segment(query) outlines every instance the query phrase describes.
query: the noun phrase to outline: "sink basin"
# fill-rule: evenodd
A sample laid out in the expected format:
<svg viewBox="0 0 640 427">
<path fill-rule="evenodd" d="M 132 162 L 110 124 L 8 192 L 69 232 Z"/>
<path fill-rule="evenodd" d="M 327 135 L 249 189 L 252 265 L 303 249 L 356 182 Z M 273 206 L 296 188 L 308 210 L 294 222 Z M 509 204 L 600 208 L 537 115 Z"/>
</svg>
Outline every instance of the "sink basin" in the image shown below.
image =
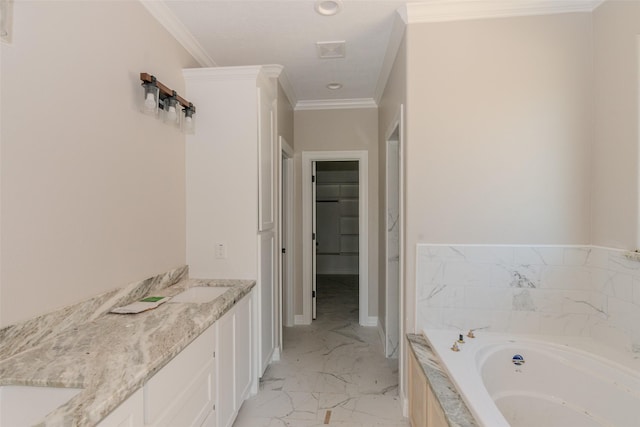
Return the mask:
<svg viewBox="0 0 640 427">
<path fill-rule="evenodd" d="M 169 302 L 196 303 L 207 303 L 212 301 L 230 289 L 229 287 L 192 287 L 173 297 Z"/>
<path fill-rule="evenodd" d="M 41 387 L 21 386 L 12 386 L 0 386 L 0 426 L 30 426 L 40 421 L 48 414 L 67 402 L 79 393 L 83 389 L 73 388 Z"/>
</svg>

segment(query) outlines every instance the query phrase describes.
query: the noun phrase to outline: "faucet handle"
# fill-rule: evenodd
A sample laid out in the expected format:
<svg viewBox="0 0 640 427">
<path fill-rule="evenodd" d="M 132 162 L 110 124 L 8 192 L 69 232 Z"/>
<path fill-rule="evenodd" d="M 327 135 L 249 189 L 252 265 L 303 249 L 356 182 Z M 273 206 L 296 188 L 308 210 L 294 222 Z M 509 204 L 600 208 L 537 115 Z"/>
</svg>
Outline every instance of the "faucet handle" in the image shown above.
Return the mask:
<svg viewBox="0 0 640 427">
<path fill-rule="evenodd" d="M 467 335 L 468 338 L 475 338 L 474 331 L 473 329 L 470 329 Z"/>
<path fill-rule="evenodd" d="M 458 346 L 458 343 L 456 342 L 454 342 L 453 347 L 452 345 L 451 350 L 455 352 L 459 352 L 460 350 Z"/>
</svg>

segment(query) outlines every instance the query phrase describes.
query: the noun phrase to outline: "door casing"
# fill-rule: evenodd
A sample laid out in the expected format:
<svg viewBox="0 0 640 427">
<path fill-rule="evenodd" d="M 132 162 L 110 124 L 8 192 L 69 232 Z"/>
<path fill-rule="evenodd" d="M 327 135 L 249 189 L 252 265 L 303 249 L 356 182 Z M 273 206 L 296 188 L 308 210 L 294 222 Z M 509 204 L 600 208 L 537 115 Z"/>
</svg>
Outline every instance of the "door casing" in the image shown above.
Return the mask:
<svg viewBox="0 0 640 427">
<path fill-rule="evenodd" d="M 302 158 L 302 227 L 303 258 L 302 262 L 303 274 L 303 311 L 301 319 L 296 319 L 296 324 L 312 324 L 312 251 L 314 243 L 312 239 L 312 204 L 316 202 L 312 198 L 312 164 L 316 161 L 358 161 L 359 165 L 359 282 L 359 324 L 365 326 L 376 326 L 378 322 L 377 316 L 369 316 L 368 298 L 369 292 L 369 267 L 368 238 L 369 234 L 368 223 L 368 151 L 302 151 Z"/>
</svg>

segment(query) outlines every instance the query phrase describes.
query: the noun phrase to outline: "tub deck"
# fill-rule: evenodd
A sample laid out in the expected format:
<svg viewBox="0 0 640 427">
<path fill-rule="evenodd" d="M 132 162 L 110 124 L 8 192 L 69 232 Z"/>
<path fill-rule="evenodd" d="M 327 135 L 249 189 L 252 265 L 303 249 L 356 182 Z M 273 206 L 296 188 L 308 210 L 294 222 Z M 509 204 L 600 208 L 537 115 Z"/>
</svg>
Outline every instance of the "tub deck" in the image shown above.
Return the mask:
<svg viewBox="0 0 640 427">
<path fill-rule="evenodd" d="M 478 425 L 470 411 L 447 374 L 441 366 L 436 355 L 430 345 L 422 335 L 414 334 L 407 334 L 407 339 L 411 350 L 416 357 L 427 379 L 430 384 L 435 396 L 443 410 L 447 422 L 450 427 L 477 427 Z"/>
</svg>

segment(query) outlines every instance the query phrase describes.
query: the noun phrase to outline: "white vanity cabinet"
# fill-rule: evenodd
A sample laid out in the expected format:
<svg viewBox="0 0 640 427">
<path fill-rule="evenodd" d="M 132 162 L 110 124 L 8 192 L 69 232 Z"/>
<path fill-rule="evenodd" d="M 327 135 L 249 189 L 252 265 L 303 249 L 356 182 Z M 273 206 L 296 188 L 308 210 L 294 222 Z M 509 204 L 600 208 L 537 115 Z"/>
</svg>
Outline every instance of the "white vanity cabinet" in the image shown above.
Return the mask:
<svg viewBox="0 0 640 427">
<path fill-rule="evenodd" d="M 217 427 L 229 427 L 233 424 L 242 403 L 249 395 L 251 380 L 252 363 L 251 358 L 251 298 L 244 298 L 218 322 L 218 334 L 216 362 L 218 375 L 217 374 L 218 403 L 216 408 Z"/>
<path fill-rule="evenodd" d="M 214 427 L 231 427 L 244 400 L 248 397 L 251 385 L 253 362 L 251 357 L 252 351 L 252 311 L 253 291 L 241 299 L 226 313 L 146 382 L 143 386 L 98 424 L 98 427 L 138 427 L 142 426 L 193 427 L 199 426 Z"/>
</svg>

